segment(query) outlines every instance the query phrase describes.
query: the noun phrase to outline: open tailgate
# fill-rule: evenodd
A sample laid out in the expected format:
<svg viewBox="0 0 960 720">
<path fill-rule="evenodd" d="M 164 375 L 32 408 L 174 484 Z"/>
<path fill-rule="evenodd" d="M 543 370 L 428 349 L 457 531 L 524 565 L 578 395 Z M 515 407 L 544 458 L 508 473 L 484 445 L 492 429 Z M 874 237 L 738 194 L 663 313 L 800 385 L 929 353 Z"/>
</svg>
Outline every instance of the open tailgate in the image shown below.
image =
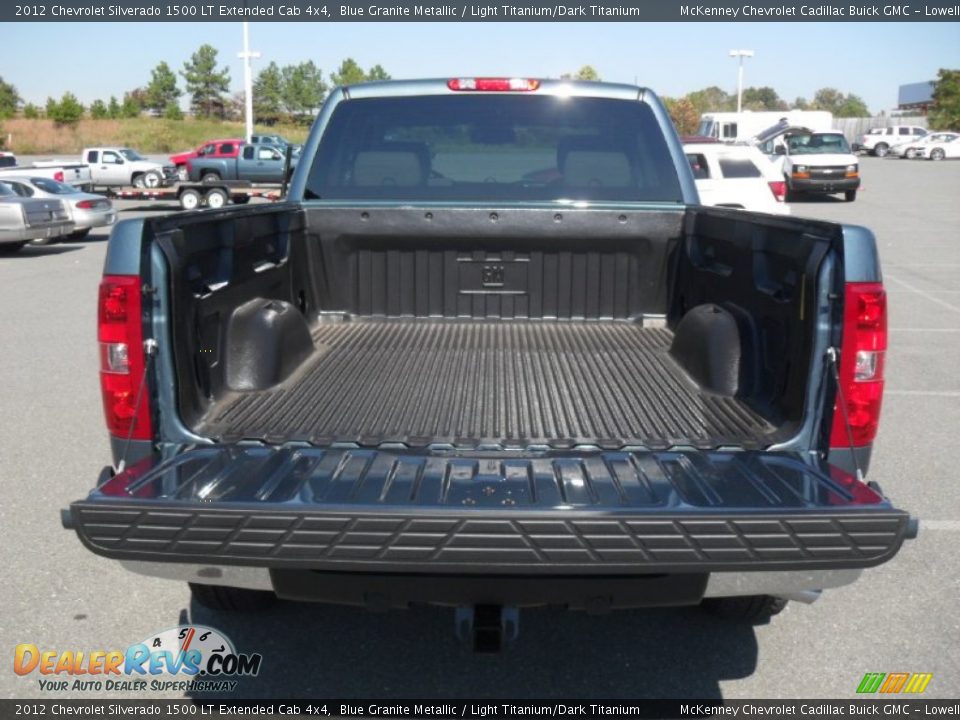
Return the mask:
<svg viewBox="0 0 960 720">
<path fill-rule="evenodd" d="M 245 444 L 196 447 L 164 462 L 147 459 L 102 482 L 86 499 L 73 503 L 63 520 L 92 552 L 116 559 L 220 564 L 323 570 L 501 574 L 587 574 L 860 568 L 878 565 L 895 556 L 904 540 L 915 535 L 917 524 L 874 489 L 835 469 L 811 467 L 792 455 L 760 452 L 644 452 L 455 453 L 430 454 L 366 449 L 272 448 Z"/>
</svg>

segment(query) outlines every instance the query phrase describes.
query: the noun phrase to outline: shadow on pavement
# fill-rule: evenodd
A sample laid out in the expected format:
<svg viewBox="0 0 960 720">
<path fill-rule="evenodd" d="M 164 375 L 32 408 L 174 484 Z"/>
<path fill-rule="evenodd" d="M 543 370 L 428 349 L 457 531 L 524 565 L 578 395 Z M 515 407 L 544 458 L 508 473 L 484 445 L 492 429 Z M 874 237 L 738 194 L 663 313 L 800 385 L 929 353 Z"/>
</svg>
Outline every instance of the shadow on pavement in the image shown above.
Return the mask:
<svg viewBox="0 0 960 720">
<path fill-rule="evenodd" d="M 241 678 L 236 691 L 221 698 L 414 698 L 429 699 L 544 698 L 548 697 L 576 699 L 674 697 L 721 699 L 719 681 L 749 676 L 756 669 L 758 650 L 753 626 L 716 619 L 695 608 L 622 611 L 599 617 L 553 609 L 521 610 L 520 638 L 501 655 L 475 655 L 454 638 L 453 609 L 425 607 L 376 615 L 364 609 L 316 604 L 281 602 L 268 611 L 251 614 L 229 614 L 209 610 L 193 602 L 179 620 L 210 626 L 226 633 L 240 653 L 260 652 L 263 656 L 261 671 L 256 678 Z M 212 699 L 214 695 L 196 692 L 196 699 Z"/>
<path fill-rule="evenodd" d="M 27 245 L 15 252 L 0 253 L 0 260 L 15 259 L 27 259 L 47 255 L 57 255 L 70 252 L 82 250 L 83 244 L 69 245 L 58 244 L 41 246 L 37 245 Z"/>
</svg>

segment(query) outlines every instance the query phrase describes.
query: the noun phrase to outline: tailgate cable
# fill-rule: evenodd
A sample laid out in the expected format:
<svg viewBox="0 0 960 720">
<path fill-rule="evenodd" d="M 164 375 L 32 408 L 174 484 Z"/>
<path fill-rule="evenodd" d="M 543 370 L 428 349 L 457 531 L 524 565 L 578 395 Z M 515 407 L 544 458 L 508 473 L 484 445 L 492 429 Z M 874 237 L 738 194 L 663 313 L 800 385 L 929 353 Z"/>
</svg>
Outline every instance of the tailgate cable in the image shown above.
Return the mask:
<svg viewBox="0 0 960 720">
<path fill-rule="evenodd" d="M 151 338 L 144 341 L 143 346 L 145 357 L 144 369 L 138 389 L 134 405 L 133 423 L 131 422 L 124 445 L 120 460 L 116 467 L 115 472 L 119 474 L 124 471 L 127 456 L 138 416 L 144 393 L 146 388 L 148 372 L 150 368 L 150 362 L 156 352 L 158 345 L 156 340 Z"/>
<path fill-rule="evenodd" d="M 838 367 L 838 360 L 839 354 L 837 348 L 831 347 L 827 349 L 826 354 L 832 370 L 833 377 L 837 386 L 837 406 L 842 414 L 857 480 L 864 483 L 864 475 L 859 464 L 855 447 L 852 429 L 849 422 L 849 417 L 847 403 L 844 395 Z"/>
</svg>

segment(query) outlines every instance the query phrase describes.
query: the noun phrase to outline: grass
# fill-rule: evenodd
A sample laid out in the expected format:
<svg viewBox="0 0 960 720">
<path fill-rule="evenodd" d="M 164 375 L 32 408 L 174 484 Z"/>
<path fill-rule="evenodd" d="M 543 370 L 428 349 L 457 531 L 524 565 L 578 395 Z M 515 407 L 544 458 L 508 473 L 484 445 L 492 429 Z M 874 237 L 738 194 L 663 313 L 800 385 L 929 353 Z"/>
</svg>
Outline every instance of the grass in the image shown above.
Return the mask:
<svg viewBox="0 0 960 720">
<path fill-rule="evenodd" d="M 101 146 L 129 146 L 143 153 L 170 153 L 194 148 L 206 141 L 219 138 L 243 137 L 245 131 L 243 123 L 193 119 L 178 121 L 155 118 L 109 119 L 99 120 L 83 119 L 75 126 L 57 126 L 52 120 L 16 118 L 2 121 L 3 147 L 16 153 L 33 155 L 50 153 L 79 154 L 84 147 Z M 276 125 L 271 127 L 256 127 L 257 131 L 279 134 L 295 142 L 303 142 L 308 132 L 308 127 L 293 125 Z"/>
</svg>

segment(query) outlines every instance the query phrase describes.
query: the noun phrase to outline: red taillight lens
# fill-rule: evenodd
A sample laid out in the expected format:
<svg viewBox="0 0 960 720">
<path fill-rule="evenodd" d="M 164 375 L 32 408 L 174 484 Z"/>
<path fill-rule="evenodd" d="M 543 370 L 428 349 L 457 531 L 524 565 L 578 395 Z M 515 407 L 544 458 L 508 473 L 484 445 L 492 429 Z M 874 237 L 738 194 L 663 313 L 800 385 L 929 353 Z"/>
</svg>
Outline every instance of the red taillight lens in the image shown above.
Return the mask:
<svg viewBox="0 0 960 720">
<path fill-rule="evenodd" d="M 76 203 L 75 207 L 79 209 L 93 209 L 98 201 L 90 200 L 83 200 Z"/>
<path fill-rule="evenodd" d="M 117 436 L 145 440 L 151 439 L 153 435 L 148 394 L 144 388 L 138 407 L 137 398 L 144 380 L 145 360 L 142 329 L 141 279 L 136 276 L 109 275 L 103 278 L 100 285 L 98 311 L 98 338 L 100 345 L 100 379 L 106 424 L 110 433 Z"/>
<path fill-rule="evenodd" d="M 447 82 L 448 89 L 456 91 L 534 91 L 538 89 L 541 81 L 535 79 L 517 78 L 454 78 Z"/>
<path fill-rule="evenodd" d="M 786 194 L 786 183 L 783 181 L 770 181 L 768 184 L 775 198 L 779 202 L 784 202 Z"/>
<path fill-rule="evenodd" d="M 63 182 L 65 178 L 64 173 L 61 171 L 56 171 L 54 174 L 54 180 L 59 182 Z"/>
<path fill-rule="evenodd" d="M 839 394 L 835 404 L 831 437 L 831 447 L 849 447 L 852 441 L 855 447 L 870 444 L 876 436 L 882 402 L 885 352 L 887 347 L 887 312 L 885 292 L 881 283 L 846 283 L 845 295 L 844 326 L 839 370 L 840 387 L 846 407 L 846 416 L 841 407 Z M 849 434 L 845 423 L 850 425 Z"/>
</svg>

